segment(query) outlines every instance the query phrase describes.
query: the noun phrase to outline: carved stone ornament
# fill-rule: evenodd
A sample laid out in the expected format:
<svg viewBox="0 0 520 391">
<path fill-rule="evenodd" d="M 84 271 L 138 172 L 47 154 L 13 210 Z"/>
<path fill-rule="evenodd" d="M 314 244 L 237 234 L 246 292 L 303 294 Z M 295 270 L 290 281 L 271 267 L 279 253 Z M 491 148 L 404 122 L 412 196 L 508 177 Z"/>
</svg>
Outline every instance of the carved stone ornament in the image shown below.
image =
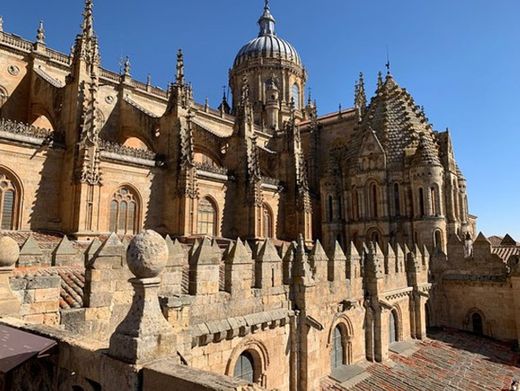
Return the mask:
<svg viewBox="0 0 520 391">
<path fill-rule="evenodd" d="M 14 65 L 9 65 L 7 69 L 9 74 L 13 76 L 17 76 L 20 72 L 20 70 L 18 66 Z"/>
</svg>

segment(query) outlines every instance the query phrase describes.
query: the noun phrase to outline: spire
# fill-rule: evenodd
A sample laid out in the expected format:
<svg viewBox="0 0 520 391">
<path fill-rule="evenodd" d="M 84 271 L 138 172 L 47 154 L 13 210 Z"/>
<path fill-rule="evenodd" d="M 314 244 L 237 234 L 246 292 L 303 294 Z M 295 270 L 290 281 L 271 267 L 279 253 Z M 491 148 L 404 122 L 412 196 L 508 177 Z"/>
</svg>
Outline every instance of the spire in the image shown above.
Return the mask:
<svg viewBox="0 0 520 391">
<path fill-rule="evenodd" d="M 259 36 L 271 35 L 275 35 L 275 20 L 270 11 L 269 0 L 265 0 L 264 11 L 258 22 L 260 29 Z"/>
<path fill-rule="evenodd" d="M 90 38 L 94 37 L 93 20 L 93 0 L 85 0 L 85 5 L 83 14 L 82 31 L 82 36 L 85 38 Z"/>
<path fill-rule="evenodd" d="M 177 55 L 176 76 L 176 81 L 177 85 L 183 85 L 185 84 L 184 73 L 184 62 L 182 49 L 179 49 Z"/>
<path fill-rule="evenodd" d="M 45 33 L 43 21 L 39 21 L 39 26 L 37 30 L 36 42 L 40 44 L 45 44 Z"/>
<path fill-rule="evenodd" d="M 358 109 L 360 116 L 361 117 L 364 112 L 365 111 L 367 102 L 365 90 L 364 77 L 363 73 L 360 73 L 359 77 L 359 81 L 356 83 L 355 92 L 355 97 L 354 104 L 357 109 Z"/>
<path fill-rule="evenodd" d="M 231 109 L 227 101 L 226 90 L 226 86 L 223 86 L 223 94 L 222 101 L 218 108 L 221 113 L 224 114 L 230 114 L 231 110 Z"/>
</svg>

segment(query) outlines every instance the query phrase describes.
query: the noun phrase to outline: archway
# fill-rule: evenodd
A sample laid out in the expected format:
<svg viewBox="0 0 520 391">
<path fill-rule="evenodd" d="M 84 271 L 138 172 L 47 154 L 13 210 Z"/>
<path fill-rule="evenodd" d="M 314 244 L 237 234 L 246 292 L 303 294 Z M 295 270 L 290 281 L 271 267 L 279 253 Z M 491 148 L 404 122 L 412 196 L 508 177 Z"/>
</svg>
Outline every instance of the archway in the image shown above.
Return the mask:
<svg viewBox="0 0 520 391">
<path fill-rule="evenodd" d="M 331 369 L 332 371 L 336 369 L 341 366 L 346 364 L 346 353 L 345 338 L 344 333 L 339 325 L 334 328 L 332 337 L 331 346 Z"/>
<path fill-rule="evenodd" d="M 399 337 L 398 316 L 395 310 L 391 310 L 389 314 L 389 343 L 392 344 L 399 341 Z"/>
<path fill-rule="evenodd" d="M 476 312 L 472 314 L 471 318 L 472 326 L 472 330 L 474 334 L 481 336 L 483 335 L 483 321 L 482 316 L 478 313 Z"/>
</svg>

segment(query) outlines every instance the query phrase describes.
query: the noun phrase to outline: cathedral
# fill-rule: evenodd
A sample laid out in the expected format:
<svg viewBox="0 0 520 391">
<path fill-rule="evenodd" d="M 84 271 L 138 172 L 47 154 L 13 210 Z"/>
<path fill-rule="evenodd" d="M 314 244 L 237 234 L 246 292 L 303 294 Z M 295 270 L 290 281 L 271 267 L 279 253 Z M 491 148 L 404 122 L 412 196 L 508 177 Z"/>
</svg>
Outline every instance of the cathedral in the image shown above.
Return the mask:
<svg viewBox="0 0 520 391">
<path fill-rule="evenodd" d="M 0 18 L 0 311 L 10 326 L 57 341 L 57 350 L 30 368 L 25 363 L 0 377 L 0 390 L 34 389 L 85 390 L 224 389 L 319 390 L 331 383 L 344 381 L 342 373 L 357 363 L 387 362 L 393 345 L 427 339 L 427 326 L 452 327 L 514 342 L 520 334 L 512 304 L 511 314 L 493 313 L 492 304 L 498 291 L 512 303 L 516 287 L 520 288 L 519 245 L 509 236 L 494 243 L 476 231 L 476 217 L 469 214 L 466 181 L 457 164 L 449 131 L 435 131 L 424 110 L 390 72 L 378 75 L 375 95 L 368 97 L 362 73 L 355 87 L 353 107 L 318 116 L 317 103 L 305 95 L 308 74 L 295 47 L 276 34 L 276 21 L 266 0 L 258 22 L 258 35 L 239 49 L 229 72 L 230 98 L 225 93 L 218 108 L 194 101 L 193 89 L 186 77 L 182 50 L 177 53 L 176 71 L 167 90 L 134 79 L 128 57 L 119 73 L 102 68 L 92 0 L 86 0 L 80 30 L 68 55 L 48 47 L 42 22 L 33 42 L 6 31 Z M 488 283 L 489 300 L 478 293 L 481 285 Z M 101 363 L 89 368 L 84 360 Z"/>
</svg>

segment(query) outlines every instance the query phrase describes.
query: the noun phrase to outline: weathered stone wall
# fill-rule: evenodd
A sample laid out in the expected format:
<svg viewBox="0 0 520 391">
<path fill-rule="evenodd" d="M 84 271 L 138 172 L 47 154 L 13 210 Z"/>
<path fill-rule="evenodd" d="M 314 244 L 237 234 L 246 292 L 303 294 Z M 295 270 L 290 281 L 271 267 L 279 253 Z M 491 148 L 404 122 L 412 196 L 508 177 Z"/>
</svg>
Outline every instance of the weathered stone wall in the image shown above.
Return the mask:
<svg viewBox="0 0 520 391">
<path fill-rule="evenodd" d="M 60 323 L 60 316 L 59 309 L 61 278 L 56 275 L 49 275 L 39 276 L 34 276 L 13 278 L 9 281 L 13 292 L 19 299 L 21 304 L 20 313 L 21 319 L 29 323 L 44 324 L 57 327 Z"/>
<path fill-rule="evenodd" d="M 0 142 L 0 169 L 5 169 L 17 180 L 22 192 L 21 203 L 19 210 L 18 225 L 14 228 L 22 230 L 37 230 L 42 229 L 57 230 L 61 228 L 59 205 L 60 184 L 62 179 L 60 166 L 63 154 L 63 150 L 56 148 L 14 145 Z"/>
</svg>

